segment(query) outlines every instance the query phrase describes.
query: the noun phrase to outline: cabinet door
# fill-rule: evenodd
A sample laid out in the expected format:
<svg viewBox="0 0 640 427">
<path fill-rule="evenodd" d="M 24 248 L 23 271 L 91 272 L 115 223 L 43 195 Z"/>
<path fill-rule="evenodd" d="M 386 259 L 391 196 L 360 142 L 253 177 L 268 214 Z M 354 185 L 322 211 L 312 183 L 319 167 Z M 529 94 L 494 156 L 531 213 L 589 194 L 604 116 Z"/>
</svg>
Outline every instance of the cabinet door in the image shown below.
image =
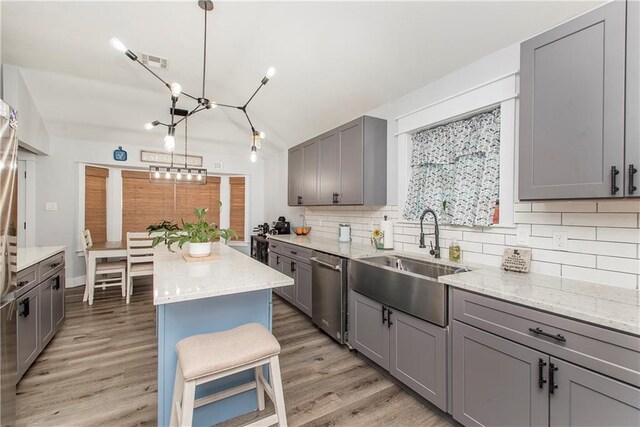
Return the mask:
<svg viewBox="0 0 640 427">
<path fill-rule="evenodd" d="M 40 330 L 39 334 L 40 336 L 40 349 L 44 348 L 52 338 L 54 332 L 53 313 L 53 286 L 55 282 L 53 277 L 50 277 L 40 284 L 39 318 Z"/>
<path fill-rule="evenodd" d="M 288 204 L 291 206 L 302 204 L 302 185 L 303 181 L 302 177 L 303 157 L 303 151 L 302 147 L 289 150 L 288 157 Z"/>
<path fill-rule="evenodd" d="M 36 358 L 39 352 L 39 347 L 40 339 L 38 319 L 39 313 L 39 298 L 40 286 L 35 287 L 17 300 L 17 363 L 18 371 L 17 379 L 19 380 Z"/>
<path fill-rule="evenodd" d="M 356 205 L 364 203 L 364 157 L 363 134 L 362 117 L 349 123 L 339 128 L 341 165 L 340 170 L 340 193 L 338 199 L 340 204 Z"/>
<path fill-rule="evenodd" d="M 310 264 L 294 261 L 295 277 L 295 296 L 296 306 L 303 312 L 309 316 L 312 316 L 312 272 Z"/>
<path fill-rule="evenodd" d="M 390 334 L 390 373 L 419 394 L 446 412 L 446 363 L 445 358 L 446 346 L 444 329 L 391 308 L 388 321 L 391 325 Z"/>
<path fill-rule="evenodd" d="M 302 177 L 303 177 L 302 196 L 302 204 L 307 205 L 314 205 L 318 204 L 318 157 L 319 153 L 318 146 L 318 138 L 306 143 L 303 148 Z"/>
<path fill-rule="evenodd" d="M 281 256 L 282 269 L 282 273 L 290 277 L 295 279 L 295 270 L 294 261 L 290 258 Z M 295 304 L 295 282 L 294 285 L 288 286 L 284 286 L 280 288 L 281 292 L 279 295 L 292 304 Z"/>
<path fill-rule="evenodd" d="M 53 278 L 52 295 L 52 312 L 54 333 L 58 330 L 64 321 L 65 313 L 65 302 L 64 298 L 65 292 L 65 275 L 63 270 Z"/>
<path fill-rule="evenodd" d="M 389 338 L 390 334 L 387 322 L 387 308 L 380 303 L 355 292 L 351 291 L 349 295 L 349 328 L 348 341 L 355 349 L 385 369 L 389 370 L 389 349 L 390 351 Z"/>
<path fill-rule="evenodd" d="M 319 159 L 318 182 L 318 203 L 324 205 L 337 204 L 340 191 L 340 167 L 341 163 L 340 148 L 340 135 L 336 129 L 319 137 Z"/>
<path fill-rule="evenodd" d="M 522 43 L 521 48 L 520 103 L 519 198 L 525 200 L 548 199 L 573 199 L 623 196 L 625 77 L 625 2 L 615 1 L 574 19 Z M 612 178 L 612 166 L 620 173 Z"/>
<path fill-rule="evenodd" d="M 625 140 L 626 156 L 625 175 L 627 182 L 625 186 L 626 196 L 631 197 L 640 197 L 640 186 L 638 182 L 640 167 L 640 52 L 640 1 L 627 1 L 627 62 L 626 85 L 626 133 Z"/>
<path fill-rule="evenodd" d="M 545 371 L 539 369 L 539 363 L 548 363 L 548 356 L 544 354 L 453 320 L 452 328 L 453 338 L 453 417 L 465 426 L 540 426 L 548 424 L 549 408 L 548 390 L 545 383 L 540 387 L 538 381 L 545 376 Z"/>
<path fill-rule="evenodd" d="M 640 426 L 640 389 L 631 386 L 563 361 L 552 358 L 550 367 L 558 369 L 553 372 L 553 383 L 557 386 L 550 395 L 550 426 L 578 426 L 582 427 L 595 426 Z"/>
<path fill-rule="evenodd" d="M 282 272 L 282 262 L 281 258 L 283 258 L 278 254 L 273 252 L 269 252 L 268 261 L 269 266 L 274 269 L 280 272 Z"/>
</svg>

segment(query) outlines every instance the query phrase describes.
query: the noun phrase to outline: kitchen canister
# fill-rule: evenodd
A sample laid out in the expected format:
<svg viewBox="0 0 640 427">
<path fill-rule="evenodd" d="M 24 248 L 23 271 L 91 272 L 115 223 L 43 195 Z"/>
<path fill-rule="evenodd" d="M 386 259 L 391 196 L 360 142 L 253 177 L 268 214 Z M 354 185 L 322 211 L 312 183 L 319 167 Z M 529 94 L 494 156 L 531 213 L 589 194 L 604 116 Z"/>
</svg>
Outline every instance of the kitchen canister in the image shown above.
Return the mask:
<svg viewBox="0 0 640 427">
<path fill-rule="evenodd" d="M 347 243 L 351 242 L 351 228 L 350 224 L 341 224 L 343 223 L 339 224 L 339 230 L 338 241 L 342 243 Z"/>
<path fill-rule="evenodd" d="M 380 224 L 380 229 L 383 234 L 383 249 L 393 249 L 394 245 L 394 229 L 393 222 L 387 219 L 386 214 Z"/>
</svg>

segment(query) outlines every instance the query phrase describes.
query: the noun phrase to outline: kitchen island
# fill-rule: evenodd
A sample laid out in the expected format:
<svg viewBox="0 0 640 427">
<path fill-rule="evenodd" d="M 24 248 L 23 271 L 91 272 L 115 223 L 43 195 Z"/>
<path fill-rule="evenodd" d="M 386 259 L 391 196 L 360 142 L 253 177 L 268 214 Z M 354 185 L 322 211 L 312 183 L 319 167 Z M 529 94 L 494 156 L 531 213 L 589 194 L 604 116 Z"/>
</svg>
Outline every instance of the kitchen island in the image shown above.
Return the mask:
<svg viewBox="0 0 640 427">
<path fill-rule="evenodd" d="M 222 331 L 247 323 L 255 322 L 262 324 L 270 330 L 272 318 L 271 289 L 294 284 L 292 279 L 221 243 L 213 243 L 212 247 L 213 261 L 186 262 L 180 249 L 175 253 L 169 252 L 165 246 L 157 246 L 154 255 L 154 302 L 157 312 L 158 365 L 158 425 L 169 425 L 176 362 L 175 346 L 179 340 L 192 335 Z M 211 425 L 257 409 L 255 389 L 212 404 L 196 409 L 193 421 L 193 425 Z M 254 373 L 249 371 L 234 375 L 196 389 L 196 398 L 251 381 Z"/>
</svg>

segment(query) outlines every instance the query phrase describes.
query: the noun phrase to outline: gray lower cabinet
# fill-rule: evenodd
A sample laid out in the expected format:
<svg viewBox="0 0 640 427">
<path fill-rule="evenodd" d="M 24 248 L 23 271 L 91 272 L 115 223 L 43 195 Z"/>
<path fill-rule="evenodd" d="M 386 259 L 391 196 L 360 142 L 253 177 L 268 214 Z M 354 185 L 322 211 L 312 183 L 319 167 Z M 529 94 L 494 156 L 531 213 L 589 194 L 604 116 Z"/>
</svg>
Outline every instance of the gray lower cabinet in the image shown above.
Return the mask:
<svg viewBox="0 0 640 427">
<path fill-rule="evenodd" d="M 348 341 L 352 347 L 383 368 L 400 381 L 441 409 L 446 411 L 447 398 L 446 369 L 446 333 L 444 329 L 382 304 L 351 290 L 349 296 L 349 328 Z"/>
<path fill-rule="evenodd" d="M 389 369 L 390 349 L 389 341 L 390 337 L 389 328 L 387 324 L 387 307 L 382 304 L 356 292 L 350 290 L 349 295 L 349 325 L 348 340 L 351 346 L 380 366 L 387 370 Z"/>
<path fill-rule="evenodd" d="M 39 325 L 40 347 L 43 348 L 47 345 L 53 336 L 54 331 L 53 312 L 53 291 L 54 277 L 45 280 L 39 285 L 40 291 L 40 305 Z"/>
<path fill-rule="evenodd" d="M 293 264 L 293 259 L 283 256 L 279 256 L 282 264 L 282 273 L 290 277 L 295 279 Z M 281 292 L 282 293 L 278 294 L 290 303 L 295 305 L 295 291 L 296 289 L 295 284 L 292 286 L 280 287 Z"/>
<path fill-rule="evenodd" d="M 40 330 L 39 319 L 40 307 L 39 303 L 40 299 L 40 288 L 37 286 L 32 289 L 17 299 L 17 378 L 20 379 L 39 354 L 40 348 Z"/>
<path fill-rule="evenodd" d="M 584 427 L 615 426 L 640 426 L 640 389 L 628 385 L 618 381 L 558 359 L 550 358 L 550 366 L 553 371 L 553 383 L 549 386 L 557 386 L 550 395 L 550 425 L 555 426 Z"/>
<path fill-rule="evenodd" d="M 54 281 L 52 287 L 52 306 L 53 326 L 56 331 L 59 329 L 65 318 L 64 284 L 66 283 L 64 270 L 62 270 L 54 277 Z"/>
<path fill-rule="evenodd" d="M 453 321 L 452 329 L 453 339 L 453 417 L 465 426 L 542 426 L 548 424 L 549 402 L 546 387 L 538 387 L 538 380 L 546 374 L 544 369 L 548 359 L 547 355 L 480 330 L 457 321 Z M 545 364 L 540 368 L 540 362 Z"/>
<path fill-rule="evenodd" d="M 272 268 L 282 273 L 282 269 L 281 256 L 273 252 L 270 252 L 268 258 L 268 265 Z M 274 287 L 273 292 L 282 297 L 283 297 L 282 291 L 282 287 L 278 287 L 280 288 L 275 288 Z"/>
<path fill-rule="evenodd" d="M 521 43 L 520 91 L 519 192 L 520 200 L 599 198 L 624 197 L 625 107 L 625 46 L 626 2 L 614 1 Z"/>
<path fill-rule="evenodd" d="M 312 316 L 312 275 L 311 264 L 297 261 L 293 261 L 295 288 L 295 305 L 303 312 L 309 316 Z"/>
<path fill-rule="evenodd" d="M 446 333 L 444 329 L 399 311 L 391 309 L 388 315 L 388 321 L 391 326 L 390 331 L 390 357 L 389 372 L 398 379 L 442 410 L 446 411 L 447 396 L 446 375 Z"/>
<path fill-rule="evenodd" d="M 387 127 L 386 120 L 367 116 L 363 116 L 292 148 L 289 150 L 288 205 L 385 205 L 387 201 L 386 163 L 387 159 Z"/>
<path fill-rule="evenodd" d="M 640 197 L 640 186 L 638 182 L 640 167 L 640 116 L 640 1 L 627 1 L 627 51 L 626 94 L 626 124 L 625 147 L 626 151 L 625 162 L 625 167 L 627 182 L 625 186 L 625 196 L 630 197 Z"/>
</svg>

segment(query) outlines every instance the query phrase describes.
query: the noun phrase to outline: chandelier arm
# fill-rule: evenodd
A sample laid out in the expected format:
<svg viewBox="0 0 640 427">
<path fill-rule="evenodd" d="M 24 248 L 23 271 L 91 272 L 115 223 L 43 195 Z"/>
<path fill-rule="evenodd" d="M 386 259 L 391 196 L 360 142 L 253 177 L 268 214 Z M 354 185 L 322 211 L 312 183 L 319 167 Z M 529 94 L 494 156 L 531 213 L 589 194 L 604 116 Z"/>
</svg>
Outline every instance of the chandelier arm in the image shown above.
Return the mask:
<svg viewBox="0 0 640 427">
<path fill-rule="evenodd" d="M 255 129 L 251 120 L 245 108 L 241 109 L 245 115 L 248 121 L 252 131 L 252 134 L 255 133 Z"/>
<path fill-rule="evenodd" d="M 202 88 L 202 98 L 205 98 L 205 92 L 206 74 L 207 52 L 207 16 L 208 12 L 206 8 L 204 8 L 204 32 L 203 55 L 203 65 Z"/>
<path fill-rule="evenodd" d="M 187 164 L 188 152 L 188 119 L 187 121 L 188 116 L 185 116 L 185 154 L 184 159 L 185 157 L 185 168 L 188 168 Z"/>
<path fill-rule="evenodd" d="M 206 110 L 206 108 L 205 107 L 197 106 L 185 116 L 176 122 L 175 122 L 174 126 L 176 126 L 180 124 L 181 122 L 185 121 L 187 117 L 188 117 L 204 110 Z"/>
<path fill-rule="evenodd" d="M 244 108 L 246 108 L 248 105 L 253 99 L 260 90 L 264 85 L 262 82 L 251 96 L 246 102 L 243 107 Z"/>
<path fill-rule="evenodd" d="M 217 106 L 222 107 L 237 109 L 242 109 L 242 107 L 226 104 L 216 103 Z"/>
<path fill-rule="evenodd" d="M 152 70 L 144 64 L 138 59 L 136 57 L 136 60 L 134 60 L 150 73 L 159 80 L 169 89 L 170 89 L 170 84 L 168 83 L 158 75 Z M 181 94 L 196 101 L 198 100 L 198 98 L 187 93 L 183 91 L 182 90 Z"/>
</svg>

